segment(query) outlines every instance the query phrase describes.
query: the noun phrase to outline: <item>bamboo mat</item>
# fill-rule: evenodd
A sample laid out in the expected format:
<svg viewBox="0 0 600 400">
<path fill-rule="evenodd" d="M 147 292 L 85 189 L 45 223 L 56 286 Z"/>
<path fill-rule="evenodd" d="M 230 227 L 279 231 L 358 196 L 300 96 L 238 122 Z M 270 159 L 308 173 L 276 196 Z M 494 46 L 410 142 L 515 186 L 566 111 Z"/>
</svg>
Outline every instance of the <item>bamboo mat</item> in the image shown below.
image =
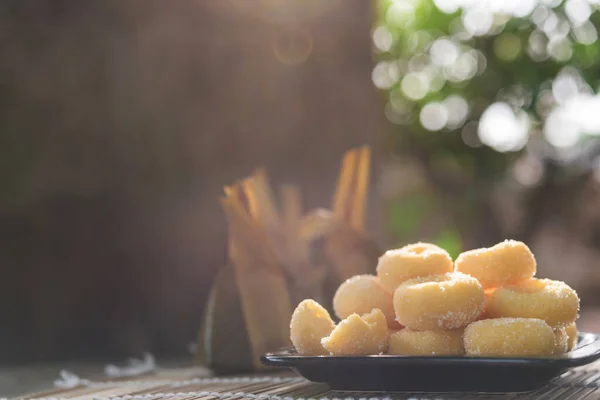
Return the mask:
<svg viewBox="0 0 600 400">
<path fill-rule="evenodd" d="M 420 399 L 542 399 L 546 400 L 571 399 L 583 399 L 596 400 L 600 399 L 600 361 L 590 365 L 570 371 L 550 383 L 546 387 L 534 392 L 523 394 L 495 394 L 387 393 L 375 393 L 339 392 L 330 390 L 327 385 L 310 382 L 290 372 L 272 373 L 265 375 L 222 377 L 206 377 L 206 369 L 195 367 L 157 370 L 142 376 L 112 380 L 88 380 L 66 373 L 59 382 L 68 387 L 17 398 L 25 400 L 73 399 L 124 400 L 143 399 L 147 400 L 162 399 L 189 400 L 193 399 L 214 400 L 383 400 Z"/>
</svg>

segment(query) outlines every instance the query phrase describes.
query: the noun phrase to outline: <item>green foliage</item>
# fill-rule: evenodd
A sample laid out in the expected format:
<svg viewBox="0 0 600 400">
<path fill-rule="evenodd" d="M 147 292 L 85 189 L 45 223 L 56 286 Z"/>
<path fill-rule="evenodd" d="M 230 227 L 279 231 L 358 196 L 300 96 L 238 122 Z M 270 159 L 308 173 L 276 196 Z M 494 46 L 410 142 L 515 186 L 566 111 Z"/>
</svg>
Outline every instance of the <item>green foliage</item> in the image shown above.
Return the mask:
<svg viewBox="0 0 600 400">
<path fill-rule="evenodd" d="M 600 49 L 597 42 L 600 17 L 598 1 L 576 0 L 559 1 L 545 0 L 534 1 L 529 10 L 522 11 L 528 1 L 494 2 L 501 10 L 485 9 L 487 2 L 454 0 L 464 5 L 451 10 L 441 11 L 437 4 L 450 4 L 451 0 L 378 0 L 373 35 L 377 64 L 373 72 L 373 82 L 385 95 L 385 115 L 396 128 L 393 133 L 394 153 L 418 157 L 442 200 L 434 201 L 415 194 L 397 200 L 389 209 L 390 229 L 397 238 L 416 233 L 436 204 L 443 205 L 443 213 L 452 214 L 451 221 L 461 221 L 461 226 L 442 228 L 437 241 L 454 254 L 462 245 L 464 232 L 471 224 L 463 218 L 486 220 L 489 207 L 483 207 L 491 188 L 504 177 L 524 151 L 543 162 L 547 159 L 562 161 L 566 153 L 571 157 L 600 135 L 600 129 L 595 132 L 555 120 L 546 124 L 557 109 L 564 106 L 565 100 L 558 97 L 553 87 L 560 76 L 566 76 L 577 85 L 576 95 L 594 96 L 600 86 Z M 510 124 L 501 124 L 500 117 L 483 119 L 493 113 L 511 117 Z"/>
<path fill-rule="evenodd" d="M 445 249 L 450 255 L 454 259 L 464 250 L 461 236 L 456 230 L 450 229 L 442 230 L 438 235 L 433 241 L 433 243 Z"/>
<path fill-rule="evenodd" d="M 420 224 L 431 212 L 434 206 L 432 197 L 421 193 L 417 193 L 412 195 L 404 196 L 400 201 L 390 204 L 388 210 L 388 226 L 392 233 L 397 237 L 408 235 L 418 230 Z"/>
<path fill-rule="evenodd" d="M 483 167 L 492 174 L 501 172 L 514 157 L 485 147 L 473 152 L 473 148 L 465 144 L 461 135 L 462 127 L 469 122 L 477 122 L 488 105 L 495 101 L 506 101 L 517 111 L 522 109 L 535 127 L 543 123 L 545 115 L 540 112 L 540 102 L 552 81 L 568 65 L 578 72 L 582 78 L 594 91 L 600 83 L 597 71 L 600 64 L 596 42 L 584 42 L 581 27 L 569 22 L 563 5 L 552 8 L 540 7 L 523 18 L 495 13 L 490 31 L 483 34 L 468 34 L 462 19 L 465 13 L 461 10 L 448 14 L 438 9 L 432 0 L 378 0 L 376 28 L 380 28 L 379 41 L 375 38 L 378 60 L 391 77 L 390 81 L 377 85 L 386 92 L 392 122 L 408 128 L 399 129 L 402 135 L 412 135 L 417 144 L 431 152 L 451 152 L 457 156 L 474 153 L 464 159 L 473 159 L 478 167 Z M 432 133 L 420 123 L 418 115 L 425 105 L 446 99 L 453 94 L 467 100 L 470 115 L 461 122 Z M 408 96 L 402 86 L 410 72 L 428 75 L 430 89 L 422 96 Z M 450 46 L 438 46 L 439 50 L 445 48 L 451 64 L 442 66 L 434 60 L 436 53 L 432 47 L 440 43 L 438 39 L 446 39 Z M 594 11 L 590 18 L 591 25 L 585 25 L 589 35 L 598 36 L 594 27 L 600 23 L 600 13 Z M 553 20 L 557 26 L 552 33 L 545 33 L 539 28 L 552 24 Z M 476 71 L 469 71 L 472 60 L 476 60 Z M 549 15 L 544 21 L 540 15 L 545 13 Z M 449 54 L 458 51 L 458 55 Z"/>
</svg>

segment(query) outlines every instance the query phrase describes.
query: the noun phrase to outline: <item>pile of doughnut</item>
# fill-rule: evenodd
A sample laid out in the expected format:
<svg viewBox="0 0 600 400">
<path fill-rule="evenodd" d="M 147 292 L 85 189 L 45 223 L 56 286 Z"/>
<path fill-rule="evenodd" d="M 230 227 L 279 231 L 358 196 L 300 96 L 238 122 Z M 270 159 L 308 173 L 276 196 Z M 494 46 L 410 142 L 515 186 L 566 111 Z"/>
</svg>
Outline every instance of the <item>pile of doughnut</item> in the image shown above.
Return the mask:
<svg viewBox="0 0 600 400">
<path fill-rule="evenodd" d="M 357 275 L 340 284 L 333 299 L 333 310 L 340 321 L 336 324 L 326 309 L 312 299 L 303 300 L 294 311 L 290 325 L 290 338 L 298 354 L 306 356 L 332 355 L 337 356 L 352 356 L 388 354 L 413 356 L 530 357 L 549 357 L 567 353 L 577 345 L 577 321 L 580 303 L 577 293 L 564 282 L 536 277 L 536 260 L 528 246 L 519 241 L 507 240 L 492 247 L 466 251 L 459 255 L 454 262 L 445 250 L 433 244 L 419 242 L 385 252 L 379 259 L 375 275 Z"/>
</svg>

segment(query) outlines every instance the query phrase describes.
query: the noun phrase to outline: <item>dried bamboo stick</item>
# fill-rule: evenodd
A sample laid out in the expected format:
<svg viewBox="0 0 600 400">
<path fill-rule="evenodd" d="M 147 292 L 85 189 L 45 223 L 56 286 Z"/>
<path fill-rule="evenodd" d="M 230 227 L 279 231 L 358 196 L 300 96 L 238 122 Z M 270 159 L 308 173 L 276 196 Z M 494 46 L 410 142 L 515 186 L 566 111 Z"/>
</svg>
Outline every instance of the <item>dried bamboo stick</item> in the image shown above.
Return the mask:
<svg viewBox="0 0 600 400">
<path fill-rule="evenodd" d="M 347 203 L 352 189 L 354 171 L 357 160 L 357 151 L 353 149 L 345 153 L 342 162 L 341 170 L 334 198 L 333 207 L 333 212 L 335 217 L 341 220 L 345 220 L 347 217 Z"/>
<path fill-rule="evenodd" d="M 281 224 L 279 213 L 275 196 L 269 184 L 267 174 L 265 169 L 261 167 L 256 169 L 249 184 L 253 193 L 256 197 L 257 206 L 258 208 L 257 219 L 261 221 L 266 227 L 276 227 Z"/>
<path fill-rule="evenodd" d="M 346 221 L 349 225 L 358 230 L 363 230 L 367 197 L 370 175 L 370 165 L 371 151 L 367 145 L 357 149 L 353 149 L 346 152 L 343 158 L 341 170 L 336 192 L 334 196 L 333 213 L 338 220 Z"/>
<path fill-rule="evenodd" d="M 253 178 L 246 178 L 241 183 L 242 187 L 242 191 L 244 194 L 248 204 L 248 208 L 250 216 L 254 219 L 258 220 L 260 213 L 259 204 L 253 183 Z"/>
<path fill-rule="evenodd" d="M 302 214 L 302 203 L 300 189 L 297 185 L 287 184 L 280 187 L 280 194 L 282 202 L 282 211 L 284 223 L 288 230 L 294 233 L 294 236 L 296 236 Z"/>
<path fill-rule="evenodd" d="M 264 259 L 268 259 L 272 262 L 264 264 L 265 268 L 272 267 L 275 259 L 265 234 L 251 217 L 244 211 L 240 202 L 230 198 L 221 199 L 221 204 L 226 214 L 230 228 L 230 243 L 232 247 L 230 253 L 235 263 L 240 260 L 250 258 L 249 253 L 257 257 Z M 255 268 L 263 268 L 259 265 L 254 265 Z"/>
<path fill-rule="evenodd" d="M 364 222 L 370 173 L 370 159 L 371 153 L 369 147 L 365 146 L 360 149 L 358 161 L 355 183 L 353 186 L 354 191 L 349 195 L 352 199 L 351 203 L 350 218 L 350 225 L 359 230 L 364 230 Z"/>
<path fill-rule="evenodd" d="M 234 184 L 230 186 L 225 186 L 223 189 L 226 198 L 230 201 L 237 204 L 243 204 L 242 199 L 242 191 L 239 184 Z M 232 251 L 235 247 L 233 241 L 234 236 L 230 234 L 228 238 L 228 252 L 230 259 L 233 255 Z"/>
</svg>

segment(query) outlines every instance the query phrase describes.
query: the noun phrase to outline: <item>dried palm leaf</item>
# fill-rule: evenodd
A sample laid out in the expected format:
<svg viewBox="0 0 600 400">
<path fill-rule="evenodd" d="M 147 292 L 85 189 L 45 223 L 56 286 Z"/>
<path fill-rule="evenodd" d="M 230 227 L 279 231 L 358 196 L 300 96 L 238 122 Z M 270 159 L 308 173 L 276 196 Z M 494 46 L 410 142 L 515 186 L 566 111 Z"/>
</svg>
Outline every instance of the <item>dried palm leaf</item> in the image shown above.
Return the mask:
<svg viewBox="0 0 600 400">
<path fill-rule="evenodd" d="M 261 368 L 260 357 L 263 353 L 289 344 L 289 319 L 293 310 L 286 280 L 262 226 L 250 217 L 237 202 L 224 198 L 221 202 L 228 220 L 235 250 L 232 261 L 235 269 L 235 277 L 240 296 L 241 304 L 254 362 L 255 368 Z"/>
</svg>

